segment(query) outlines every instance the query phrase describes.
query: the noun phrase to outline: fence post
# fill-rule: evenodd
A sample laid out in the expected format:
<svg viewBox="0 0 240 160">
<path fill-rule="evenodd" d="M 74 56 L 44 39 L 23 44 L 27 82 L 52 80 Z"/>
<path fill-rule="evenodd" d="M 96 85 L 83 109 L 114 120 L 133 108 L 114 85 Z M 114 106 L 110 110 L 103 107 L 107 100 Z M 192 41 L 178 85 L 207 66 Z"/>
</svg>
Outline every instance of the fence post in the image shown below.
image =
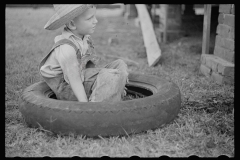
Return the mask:
<svg viewBox="0 0 240 160">
<path fill-rule="evenodd" d="M 206 4 L 208 5 L 204 5 L 204 17 L 203 32 L 202 50 L 202 54 L 209 54 L 209 47 L 210 31 L 211 15 L 211 4 Z"/>
</svg>

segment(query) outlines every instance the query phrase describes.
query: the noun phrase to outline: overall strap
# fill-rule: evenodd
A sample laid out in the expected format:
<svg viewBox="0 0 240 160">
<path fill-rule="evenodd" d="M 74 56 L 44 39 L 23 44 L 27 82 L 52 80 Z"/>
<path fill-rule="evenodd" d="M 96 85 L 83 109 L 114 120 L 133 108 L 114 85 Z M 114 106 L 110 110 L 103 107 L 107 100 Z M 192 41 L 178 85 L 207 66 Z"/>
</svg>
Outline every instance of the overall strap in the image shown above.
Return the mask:
<svg viewBox="0 0 240 160">
<path fill-rule="evenodd" d="M 60 40 L 55 43 L 50 51 L 41 61 L 38 69 L 39 69 L 40 72 L 40 69 L 45 63 L 47 59 L 50 55 L 53 50 L 57 47 L 64 44 L 67 44 L 71 46 L 75 49 L 77 55 L 79 51 L 79 49 L 77 47 L 71 40 L 67 39 L 64 39 Z"/>
<path fill-rule="evenodd" d="M 68 44 L 72 46 L 75 50 L 77 53 L 78 49 L 77 47 L 71 40 L 67 39 L 63 39 L 58 41 L 53 45 L 52 50 L 57 47 L 64 44 Z"/>
</svg>

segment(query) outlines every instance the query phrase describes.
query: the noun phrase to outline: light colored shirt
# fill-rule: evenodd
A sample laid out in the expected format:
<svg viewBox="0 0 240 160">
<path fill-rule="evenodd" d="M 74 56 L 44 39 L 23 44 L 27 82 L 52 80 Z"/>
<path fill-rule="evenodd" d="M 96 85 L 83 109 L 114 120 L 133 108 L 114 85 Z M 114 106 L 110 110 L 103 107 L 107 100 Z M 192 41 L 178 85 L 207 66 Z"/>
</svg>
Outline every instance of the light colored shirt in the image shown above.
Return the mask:
<svg viewBox="0 0 240 160">
<path fill-rule="evenodd" d="M 68 71 L 67 73 L 68 67 L 71 68 L 73 64 L 74 63 L 68 63 L 70 62 L 68 58 L 69 58 L 68 52 L 65 51 L 71 49 L 68 44 L 64 44 L 54 49 L 51 54 L 46 61 L 44 65 L 40 68 L 40 72 L 42 75 L 42 76 L 50 78 L 58 76 L 58 75 L 63 74 L 66 82 L 69 83 L 68 76 L 67 77 Z M 85 35 L 83 39 L 80 38 L 72 33 L 69 29 L 65 27 L 61 35 L 55 37 L 54 41 L 56 42 L 62 39 L 68 39 L 72 41 L 77 47 L 79 50 L 81 54 L 81 56 L 85 55 L 89 47 L 87 41 L 89 39 L 90 35 Z M 82 74 L 80 74 L 82 81 L 82 83 L 84 79 Z M 75 55 L 74 56 L 77 60 L 77 55 Z M 71 60 L 73 58 L 72 56 Z M 64 49 L 64 53 L 63 51 Z"/>
</svg>

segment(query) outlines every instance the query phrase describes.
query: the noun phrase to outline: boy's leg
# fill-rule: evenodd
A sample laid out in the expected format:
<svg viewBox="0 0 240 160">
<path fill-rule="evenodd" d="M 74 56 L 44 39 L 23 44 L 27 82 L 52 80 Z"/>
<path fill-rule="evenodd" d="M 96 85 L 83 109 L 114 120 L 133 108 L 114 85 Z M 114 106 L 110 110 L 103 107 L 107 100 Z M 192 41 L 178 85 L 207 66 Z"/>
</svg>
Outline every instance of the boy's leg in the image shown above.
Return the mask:
<svg viewBox="0 0 240 160">
<path fill-rule="evenodd" d="M 125 88 L 126 83 L 128 74 L 127 70 L 127 66 L 124 61 L 120 60 L 115 60 L 117 61 L 114 61 L 105 66 L 105 68 L 101 69 L 101 70 L 97 76 L 96 81 L 95 81 L 93 86 L 92 87 L 92 93 L 89 99 L 89 101 L 93 102 L 108 101 L 120 101 Z"/>
<path fill-rule="evenodd" d="M 83 83 L 88 100 L 89 98 L 92 93 L 93 85 L 96 80 L 97 77 L 101 69 L 102 68 L 88 68 L 84 70 L 83 69 L 82 75 L 83 73 L 84 81 Z"/>
<path fill-rule="evenodd" d="M 57 99 L 61 100 L 74 101 L 78 101 L 78 100 L 75 95 L 70 85 L 70 84 L 67 83 L 63 77 L 62 77 L 60 82 L 55 91 L 54 91 L 56 95 Z"/>
<path fill-rule="evenodd" d="M 70 85 L 65 81 L 66 82 L 61 83 L 59 90 L 56 95 L 59 100 L 75 101 L 79 101 L 78 100 L 75 95 Z"/>
<path fill-rule="evenodd" d="M 105 66 L 103 67 L 105 68 L 118 69 L 118 70 L 123 72 L 127 75 L 128 75 L 128 71 L 126 70 L 128 70 L 127 65 L 123 60 L 119 59 L 114 61 L 113 61 Z"/>
<path fill-rule="evenodd" d="M 120 72 L 116 69 L 109 69 L 103 68 L 99 73 L 97 76 L 96 80 L 93 85 L 92 89 L 92 93 L 89 99 L 89 101 L 93 102 L 110 101 L 120 101 L 121 99 L 122 94 L 124 91 L 125 86 L 127 77 L 125 76 L 127 75 L 122 72 Z"/>
<path fill-rule="evenodd" d="M 127 65 L 123 60 L 119 59 L 114 61 L 113 61 L 105 66 L 103 67 L 106 68 L 116 69 L 124 73 L 125 75 L 126 77 L 127 75 L 127 80 L 126 80 L 128 84 L 129 79 L 128 78 L 128 73 L 129 75 Z"/>
<path fill-rule="evenodd" d="M 124 90 L 122 94 L 123 97 L 126 93 L 125 88 L 126 90 L 125 86 L 127 82 L 128 83 L 129 82 L 128 75 L 129 75 L 128 70 L 127 64 L 121 59 L 119 59 L 114 61 L 113 61 L 105 66 L 105 68 L 109 68 L 116 69 L 121 72 L 123 72 L 123 76 L 126 77 L 127 77 L 126 80 L 126 82 L 124 86 Z"/>
</svg>

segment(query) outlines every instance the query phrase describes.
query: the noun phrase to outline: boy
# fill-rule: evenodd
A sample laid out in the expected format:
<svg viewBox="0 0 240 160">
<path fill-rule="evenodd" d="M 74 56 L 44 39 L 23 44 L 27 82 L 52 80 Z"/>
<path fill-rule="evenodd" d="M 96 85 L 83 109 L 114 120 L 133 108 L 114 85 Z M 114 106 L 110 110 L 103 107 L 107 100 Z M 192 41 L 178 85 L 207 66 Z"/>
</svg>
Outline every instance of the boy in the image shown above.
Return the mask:
<svg viewBox="0 0 240 160">
<path fill-rule="evenodd" d="M 69 100 L 83 102 L 117 101 L 120 101 L 125 92 L 124 90 L 128 75 L 127 66 L 122 60 L 116 60 L 102 68 L 97 68 L 96 66 L 99 58 L 95 55 L 94 47 L 92 42 L 90 36 L 94 31 L 97 23 L 98 22 L 95 16 L 96 12 L 96 6 L 87 4 L 68 5 L 64 4 L 65 5 L 53 5 L 56 12 L 47 23 L 44 28 L 50 30 L 54 30 L 64 26 L 64 29 L 61 35 L 55 37 L 55 43 L 50 51 L 42 60 L 39 67 L 40 74 L 45 81 L 57 96 L 57 99 L 64 100 Z"/>
</svg>

